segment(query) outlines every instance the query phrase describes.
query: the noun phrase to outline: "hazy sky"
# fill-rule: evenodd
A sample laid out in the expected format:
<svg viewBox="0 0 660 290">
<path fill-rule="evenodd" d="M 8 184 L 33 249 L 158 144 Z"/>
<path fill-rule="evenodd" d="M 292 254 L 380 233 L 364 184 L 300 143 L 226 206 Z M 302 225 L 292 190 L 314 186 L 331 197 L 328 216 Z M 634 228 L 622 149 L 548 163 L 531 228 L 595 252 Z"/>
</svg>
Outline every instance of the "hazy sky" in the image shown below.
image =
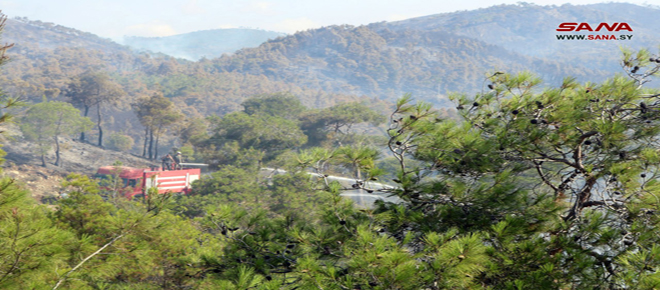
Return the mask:
<svg viewBox="0 0 660 290">
<path fill-rule="evenodd" d="M 521 1 L 515 0 L 500 0 L 496 1 L 476 0 L 451 1 L 431 0 L 262 0 L 69 0 L 0 0 L 0 9 L 11 18 L 18 16 L 27 17 L 32 20 L 51 22 L 120 41 L 125 36 L 165 36 L 207 29 L 247 27 L 290 33 L 306 29 L 337 24 L 361 25 L 375 22 L 399 20 L 420 16 L 463 10 L 469 10 L 501 4 L 513 4 Z M 529 0 L 525 2 L 541 5 L 583 4 L 610 2 L 609 0 Z M 617 2 L 659 5 L 660 0 L 629 0 Z"/>
</svg>

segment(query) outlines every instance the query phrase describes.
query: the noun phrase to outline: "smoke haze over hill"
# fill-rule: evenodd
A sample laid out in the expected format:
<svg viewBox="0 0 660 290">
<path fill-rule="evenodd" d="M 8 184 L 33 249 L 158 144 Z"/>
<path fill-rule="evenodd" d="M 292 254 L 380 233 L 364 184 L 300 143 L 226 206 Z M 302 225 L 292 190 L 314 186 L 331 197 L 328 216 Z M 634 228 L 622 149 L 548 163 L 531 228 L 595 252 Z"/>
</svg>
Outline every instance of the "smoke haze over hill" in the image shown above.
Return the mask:
<svg viewBox="0 0 660 290">
<path fill-rule="evenodd" d="M 165 37 L 145 37 L 129 36 L 125 37 L 123 43 L 139 51 L 150 51 L 162 53 L 176 57 L 195 61 L 204 57 L 209 59 L 219 57 L 223 54 L 230 54 L 242 48 L 255 47 L 268 40 L 273 39 L 285 35 L 284 33 L 251 29 L 218 29 L 201 31 Z"/>
</svg>

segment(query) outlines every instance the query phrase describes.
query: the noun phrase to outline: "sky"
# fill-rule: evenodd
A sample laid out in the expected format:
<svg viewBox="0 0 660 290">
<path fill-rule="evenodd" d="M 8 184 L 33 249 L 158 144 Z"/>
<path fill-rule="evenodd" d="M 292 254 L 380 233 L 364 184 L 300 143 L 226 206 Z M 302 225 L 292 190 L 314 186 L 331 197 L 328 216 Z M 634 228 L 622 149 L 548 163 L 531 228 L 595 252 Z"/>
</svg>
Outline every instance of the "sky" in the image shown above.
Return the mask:
<svg viewBox="0 0 660 290">
<path fill-rule="evenodd" d="M 121 42 L 124 36 L 145 36 L 149 37 L 166 36 L 202 30 L 225 28 L 253 28 L 288 33 L 325 26 L 342 24 L 359 25 L 385 21 L 393 21 L 428 15 L 489 7 L 500 4 L 517 4 L 519 0 L 473 0 L 453 1 L 431 0 L 230 0 L 0 0 L 0 10 L 11 18 L 18 16 L 62 25 Z M 612 1 L 606 0 L 529 0 L 522 1 L 539 5 L 588 4 Z M 660 0 L 628 0 L 618 1 L 643 5 L 660 5 Z"/>
</svg>

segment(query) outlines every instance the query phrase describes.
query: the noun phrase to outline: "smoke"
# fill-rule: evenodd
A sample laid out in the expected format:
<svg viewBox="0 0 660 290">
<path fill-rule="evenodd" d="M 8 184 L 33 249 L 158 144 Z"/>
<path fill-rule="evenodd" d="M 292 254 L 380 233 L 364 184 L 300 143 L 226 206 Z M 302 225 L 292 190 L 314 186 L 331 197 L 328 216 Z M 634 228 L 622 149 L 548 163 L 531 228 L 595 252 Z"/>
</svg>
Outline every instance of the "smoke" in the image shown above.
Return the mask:
<svg viewBox="0 0 660 290">
<path fill-rule="evenodd" d="M 163 53 L 175 57 L 195 61 L 204 57 L 209 58 L 216 58 L 226 54 L 230 54 L 240 49 L 250 47 L 258 47 L 261 43 L 285 34 L 281 33 L 254 29 L 215 29 L 163 37 L 150 37 L 128 36 L 124 37 L 123 44 L 129 46 L 138 51 L 147 51 Z"/>
</svg>

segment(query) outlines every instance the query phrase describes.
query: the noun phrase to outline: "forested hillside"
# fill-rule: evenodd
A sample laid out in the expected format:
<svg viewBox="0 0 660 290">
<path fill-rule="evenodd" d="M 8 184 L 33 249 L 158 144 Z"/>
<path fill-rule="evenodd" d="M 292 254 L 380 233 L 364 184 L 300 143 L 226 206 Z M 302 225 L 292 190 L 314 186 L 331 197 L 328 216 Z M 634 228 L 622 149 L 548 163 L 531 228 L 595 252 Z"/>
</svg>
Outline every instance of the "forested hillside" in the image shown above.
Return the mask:
<svg viewBox="0 0 660 290">
<path fill-rule="evenodd" d="M 16 45 L 7 54 L 13 60 L 8 63 L 2 75 L 5 90 L 13 95 L 22 97 L 29 101 L 39 101 L 43 95 L 52 98 L 58 98 L 71 79 L 87 71 L 102 71 L 112 76 L 113 81 L 121 83 L 128 99 L 121 103 L 130 104 L 138 95 L 156 91 L 160 91 L 179 105 L 199 111 L 204 115 L 221 114 L 236 110 L 244 99 L 253 95 L 283 91 L 289 91 L 299 96 L 306 105 L 317 107 L 324 107 L 347 98 L 341 96 L 329 97 L 323 92 L 309 89 L 292 84 L 270 80 L 262 76 L 214 72 L 209 61 L 192 62 L 161 55 L 152 55 L 145 53 L 134 53 L 127 47 L 78 31 L 36 21 L 15 21 L 9 21 L 4 36 L 6 41 Z M 199 103 L 191 107 L 190 103 Z"/>
<path fill-rule="evenodd" d="M 92 35 L 54 25 L 24 20 L 8 21 L 5 36 L 7 41 L 16 44 L 6 54 L 11 60 L 0 73 L 0 83 L 7 94 L 30 103 L 39 103 L 45 99 L 59 101 L 71 101 L 77 83 L 90 74 L 106 75 L 94 82 L 120 89 L 117 98 L 99 108 L 90 108 L 90 116 L 96 120 L 100 108 L 103 118 L 102 122 L 108 131 L 106 137 L 113 133 L 129 136 L 135 140 L 135 153 L 143 142 L 143 128 L 131 106 L 140 98 L 161 94 L 171 101 L 188 120 L 216 115 L 221 116 L 241 109 L 240 104 L 250 96 L 286 92 L 296 95 L 307 107 L 322 108 L 348 101 L 367 100 L 353 95 L 333 93 L 299 86 L 295 84 L 269 79 L 265 76 L 215 71 L 210 61 L 191 62 L 162 55 L 151 55 L 144 53 L 134 53 L 128 48 Z M 162 147 L 181 146 L 177 134 L 170 132 L 162 138 Z M 96 128 L 89 136 L 94 140 L 99 132 Z"/>
<path fill-rule="evenodd" d="M 393 101 L 406 93 L 411 93 L 416 99 L 428 101 L 439 107 L 455 107 L 446 96 L 453 91 L 475 93 L 487 89 L 483 79 L 494 72 L 536 72 L 547 84 L 558 84 L 567 74 L 581 81 L 602 81 L 606 76 L 620 71 L 618 46 L 627 43 L 565 43 L 553 38 L 557 24 L 565 17 L 572 21 L 621 21 L 629 18 L 639 45 L 653 42 L 655 36 L 648 27 L 658 20 L 649 19 L 654 8 L 627 5 L 622 12 L 620 4 L 576 6 L 566 5 L 558 7 L 522 4 L 495 6 L 491 8 L 430 16 L 389 23 L 376 23 L 358 27 L 339 25 L 305 31 L 268 41 L 255 48 L 245 48 L 231 55 L 194 62 L 159 54 L 137 53 L 126 47 L 84 32 L 48 23 L 21 18 L 8 21 L 4 36 L 6 41 L 17 44 L 7 53 L 12 60 L 0 74 L 0 82 L 7 93 L 33 103 L 44 100 L 70 101 L 79 82 L 92 74 L 99 74 L 105 85 L 116 88 L 117 97 L 105 101 L 99 106 L 78 106 L 98 124 L 88 135 L 95 140 L 106 126 L 106 135 L 119 134 L 134 139 L 132 151 L 138 154 L 145 141 L 144 127 L 132 107 L 139 99 L 161 94 L 175 105 L 186 121 L 162 132 L 161 147 L 182 146 L 178 131 L 191 124 L 192 120 L 216 115 L 221 116 L 242 109 L 241 103 L 250 97 L 288 91 L 309 108 L 327 108 L 346 101 Z M 208 41 L 229 44 L 210 36 Z M 620 11 L 616 17 L 612 16 L 613 11 Z"/>
<path fill-rule="evenodd" d="M 264 74 L 270 78 L 337 92 L 372 95 L 387 99 L 393 99 L 407 92 L 440 106 L 449 106 L 445 97 L 448 92 L 455 91 L 475 92 L 483 89 L 482 78 L 488 73 L 499 71 L 516 72 L 526 70 L 539 74 L 548 83 L 559 83 L 564 75 L 571 75 L 583 81 L 602 81 L 606 75 L 621 71 L 619 46 L 637 49 L 656 46 L 660 39 L 653 29 L 658 26 L 658 7 L 644 7 L 631 4 L 617 4 L 542 6 L 523 3 L 519 5 L 502 5 L 476 10 L 434 15 L 389 23 L 385 22 L 356 27 L 341 25 L 306 31 L 265 43 L 259 48 L 245 50 L 214 61 L 219 70 L 259 75 Z M 628 22 L 633 28 L 634 41 L 561 41 L 556 39 L 558 23 L 577 22 L 599 23 Z"/>
<path fill-rule="evenodd" d="M 440 106 L 450 106 L 446 94 L 452 91 L 474 92 L 483 89 L 483 78 L 489 73 L 500 71 L 520 72 L 526 70 L 537 72 L 550 82 L 559 82 L 563 75 L 573 75 L 581 79 L 602 79 L 606 72 L 558 60 L 549 60 L 525 56 L 479 40 L 462 36 L 441 30 L 430 31 L 411 29 L 393 30 L 377 25 L 355 27 L 342 25 L 301 32 L 294 35 L 270 41 L 255 49 L 245 49 L 234 54 L 212 61 L 216 70 L 230 72 L 239 72 L 254 75 L 264 75 L 271 79 L 278 80 L 318 89 L 359 95 L 363 94 L 391 100 L 407 92 Z"/>
<path fill-rule="evenodd" d="M 100 50 L 109 53 L 122 51 L 127 52 L 128 48 L 118 44 L 108 39 L 104 39 L 90 33 L 66 27 L 53 23 L 36 20 L 30 20 L 24 17 L 17 17 L 12 19 L 7 19 L 7 28 L 3 33 L 3 39 L 9 43 L 15 43 L 24 46 L 37 47 L 41 49 L 55 49 L 61 47 L 79 47 Z M 15 51 L 12 53 L 19 53 Z"/>
<path fill-rule="evenodd" d="M 9 159 L 18 156 L 45 169 L 13 164 L 0 166 L 0 289 L 94 289 L 125 290 L 176 289 L 294 290 L 299 289 L 349 290 L 370 289 L 660 289 L 660 139 L 660 90 L 646 87 L 660 76 L 660 50 L 625 50 L 618 55 L 625 74 L 610 73 L 524 56 L 485 42 L 443 31 L 392 30 L 382 26 L 332 26 L 280 38 L 223 58 L 193 62 L 168 57 L 134 53 L 112 43 L 87 34 L 58 46 L 48 46 L 79 32 L 47 24 L 17 21 L 12 45 L 0 45 L 0 131 L 10 138 L 0 138 Z M 181 152 L 186 161 L 207 163 L 212 172 L 194 181 L 184 193 L 162 192 L 176 183 L 160 170 L 157 175 L 130 179 L 121 175 L 126 166 L 152 166 L 168 151 Z M 111 173 L 93 177 L 75 171 L 64 178 L 47 176 L 73 168 L 84 171 L 116 158 Z M 360 209 L 344 196 L 348 194 L 393 197 Z M 433 104 L 449 104 L 440 94 L 449 88 L 463 91 L 447 95 L 453 108 L 448 111 Z M 30 197 L 29 188 L 53 191 L 40 201 Z M 545 80 L 530 72 L 509 73 L 527 68 L 543 68 Z M 600 82 L 582 82 L 575 78 L 606 77 Z M 20 34 L 29 34 L 34 43 L 19 41 Z M 406 89 L 414 92 L 387 102 Z M 109 153 L 104 148 L 138 154 Z M 5 162 L 5 151 L 0 150 L 0 165 Z M 33 185 L 48 179 L 49 187 Z"/>
<path fill-rule="evenodd" d="M 540 87 L 540 79 L 530 74 L 496 74 L 486 79 L 489 89 L 483 93 L 453 96 L 463 120 L 445 119 L 427 103 L 416 103 L 409 97 L 400 98 L 387 119 L 387 128 L 380 140 L 358 135 L 348 138 L 346 120 L 336 120 L 335 116 L 350 116 L 349 121 L 379 123 L 386 118 L 361 105 L 349 104 L 311 112 L 295 97 L 282 95 L 254 97 L 242 103 L 244 109 L 213 120 L 212 136 L 200 142 L 223 163 L 219 170 L 194 183 L 189 195 L 158 194 L 156 187 L 133 201 L 121 196 L 127 189 L 116 175 L 100 182 L 78 174 L 68 175 L 52 207 L 34 202 L 15 178 L 0 177 L 0 286 L 4 289 L 334 289 L 652 289 L 660 287 L 660 251 L 657 230 L 660 225 L 658 133 L 660 129 L 660 93 L 640 86 L 660 71 L 660 54 L 641 51 L 623 55 L 629 69 L 643 71 L 632 78 L 615 76 L 602 83 L 580 84 L 568 76 L 558 87 Z M 378 201 L 373 207 L 358 209 L 341 194 L 353 190 L 396 196 L 397 203 Z M 287 169 L 277 176 L 265 176 L 259 168 L 265 164 Z M 336 172 L 355 182 L 346 187 L 330 180 L 329 175 Z M 319 142 L 308 148 L 297 148 L 311 136 L 338 142 Z M 42 102 L 28 111 L 45 106 L 58 110 L 64 103 Z M 373 188 L 372 180 L 396 185 L 384 188 Z M 2 99 L 2 107 L 15 107 L 11 99 Z M 0 123 L 3 129 L 9 116 L 3 112 Z M 310 117 L 313 122 L 296 122 Z"/>
</svg>

